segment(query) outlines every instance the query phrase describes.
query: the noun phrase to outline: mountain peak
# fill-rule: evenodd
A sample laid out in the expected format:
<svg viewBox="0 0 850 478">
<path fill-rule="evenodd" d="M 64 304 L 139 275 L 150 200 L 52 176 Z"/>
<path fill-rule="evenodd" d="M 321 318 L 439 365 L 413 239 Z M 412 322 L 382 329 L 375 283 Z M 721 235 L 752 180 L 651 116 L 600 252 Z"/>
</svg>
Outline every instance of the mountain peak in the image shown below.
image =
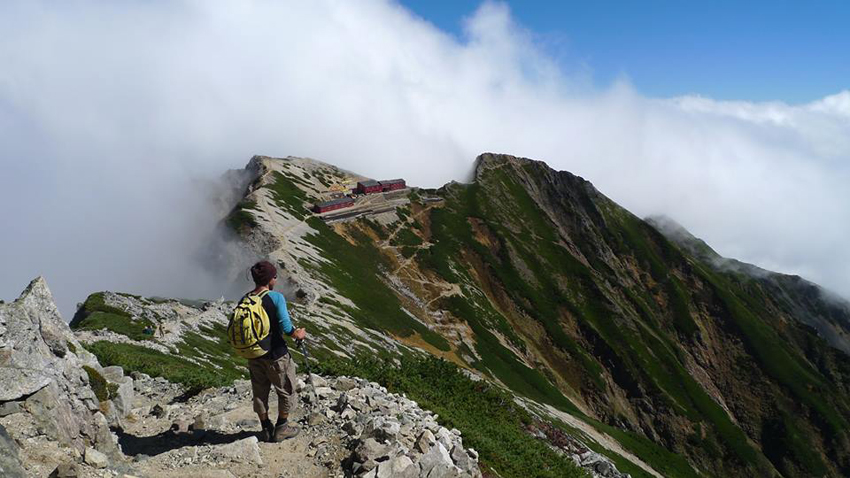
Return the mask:
<svg viewBox="0 0 850 478">
<path fill-rule="evenodd" d="M 712 260 L 721 258 L 721 256 L 702 240 L 695 236 L 682 225 L 670 217 L 665 215 L 651 215 L 644 220 L 654 227 L 672 242 L 676 244 L 690 253 L 704 260 Z"/>
<path fill-rule="evenodd" d="M 538 163 L 545 165 L 542 161 L 533 160 L 528 158 L 514 156 L 507 154 L 486 152 L 479 155 L 475 161 L 474 172 L 474 179 L 479 179 L 486 171 L 507 166 L 517 167 L 521 167 L 529 164 Z"/>
</svg>

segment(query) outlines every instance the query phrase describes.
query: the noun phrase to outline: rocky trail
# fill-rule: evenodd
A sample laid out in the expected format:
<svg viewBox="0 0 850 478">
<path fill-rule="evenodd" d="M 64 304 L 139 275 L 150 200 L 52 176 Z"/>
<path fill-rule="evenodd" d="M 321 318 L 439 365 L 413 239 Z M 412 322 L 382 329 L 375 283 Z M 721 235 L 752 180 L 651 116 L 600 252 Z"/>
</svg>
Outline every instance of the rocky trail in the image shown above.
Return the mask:
<svg viewBox="0 0 850 478">
<path fill-rule="evenodd" d="M 265 443 L 258 440 L 259 422 L 251 407 L 250 384 L 242 380 L 231 387 L 207 390 L 185 401 L 181 399 L 182 389 L 163 380 L 135 374 L 137 396 L 132 414 L 123 421 L 123 429 L 118 432 L 118 442 L 124 453 L 133 463 L 134 472 L 141 476 L 154 477 L 191 476 L 320 477 L 343 476 L 341 462 L 346 456 L 339 440 L 330 440 L 316 427 L 303 426 L 300 435 L 283 443 Z M 293 421 L 304 421 L 303 408 L 299 408 Z M 271 397 L 272 410 L 276 409 L 276 399 Z M 322 453 L 318 453 L 319 444 L 323 446 Z"/>
<path fill-rule="evenodd" d="M 182 389 L 161 379 L 134 373 L 136 393 L 133 411 L 122 423 L 122 429 L 118 434 L 118 444 L 131 460 L 134 473 L 148 477 L 205 476 L 293 477 L 394 476 L 420 477 L 479 476 L 476 452 L 463 448 L 460 432 L 448 430 L 438 425 L 435 416 L 418 408 L 415 403 L 403 397 L 387 393 L 382 387 L 362 380 L 344 377 L 326 379 L 312 374 L 312 386 L 305 385 L 305 376 L 299 377 L 301 405 L 292 418 L 302 431 L 297 437 L 280 443 L 259 443 L 257 436 L 260 426 L 251 406 L 250 382 L 238 381 L 231 387 L 206 390 L 187 400 L 181 400 Z M 270 400 L 271 409 L 276 411 L 276 400 L 273 394 Z M 109 472 L 99 472 L 90 476 L 109 476 Z"/>
</svg>

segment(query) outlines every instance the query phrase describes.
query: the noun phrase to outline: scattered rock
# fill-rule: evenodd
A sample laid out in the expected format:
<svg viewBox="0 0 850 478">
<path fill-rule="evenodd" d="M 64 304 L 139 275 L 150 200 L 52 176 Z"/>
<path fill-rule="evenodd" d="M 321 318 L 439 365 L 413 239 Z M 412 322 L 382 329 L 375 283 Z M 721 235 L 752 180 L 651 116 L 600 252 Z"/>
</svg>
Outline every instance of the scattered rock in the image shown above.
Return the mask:
<svg viewBox="0 0 850 478">
<path fill-rule="evenodd" d="M 215 446 L 212 452 L 215 456 L 235 462 L 248 463 L 259 465 L 263 464 L 258 444 L 258 437 L 250 437 L 227 444 Z"/>
<path fill-rule="evenodd" d="M 312 412 L 307 419 L 308 425 L 313 426 L 319 425 L 323 423 L 327 420 L 326 416 L 322 414 L 317 412 Z"/>
<path fill-rule="evenodd" d="M 606 477 L 611 475 L 613 471 L 615 471 L 611 463 L 607 461 L 599 461 L 593 467 L 596 472 L 600 475 Z"/>
<path fill-rule="evenodd" d="M 364 477 L 385 478 L 417 478 L 419 475 L 419 469 L 409 457 L 403 455 L 379 464 L 376 468 L 362 476 Z"/>
<path fill-rule="evenodd" d="M 376 461 L 381 461 L 387 458 L 390 450 L 388 446 L 382 444 L 372 438 L 368 438 L 365 440 L 361 441 L 354 451 L 354 455 L 357 462 L 364 463 L 370 460 Z"/>
<path fill-rule="evenodd" d="M 440 464 L 434 468 L 428 473 L 427 478 L 459 478 L 465 476 L 457 467 L 449 465 L 444 464 Z"/>
<path fill-rule="evenodd" d="M 429 473 L 436 467 L 443 465 L 447 467 L 452 467 L 454 464 L 448 452 L 442 444 L 438 442 L 426 453 L 421 458 L 419 462 L 421 471 L 420 476 L 430 476 Z"/>
<path fill-rule="evenodd" d="M 317 388 L 326 387 L 329 385 L 326 379 L 316 374 L 309 374 L 309 383 L 311 383 L 313 387 Z"/>
<path fill-rule="evenodd" d="M 107 380 L 111 382 L 116 383 L 124 378 L 124 373 L 123 369 L 119 366 L 109 366 L 107 367 L 103 367 L 100 372 L 103 377 Z"/>
<path fill-rule="evenodd" d="M 589 449 L 583 444 L 571 436 L 556 428 L 546 423 L 537 423 L 529 432 L 534 436 L 545 440 L 559 452 L 567 456 L 577 465 L 585 469 L 592 477 L 613 478 L 628 478 L 630 475 L 618 471 L 615 466 L 608 458 Z M 478 458 L 476 452 L 474 459 Z"/>
<path fill-rule="evenodd" d="M 77 478 L 79 475 L 77 464 L 71 463 L 59 464 L 55 470 L 49 475 L 49 478 Z"/>
<path fill-rule="evenodd" d="M 117 385 L 116 396 L 112 398 L 115 408 L 122 417 L 126 417 L 131 412 L 135 396 L 133 382 L 132 378 L 122 376 L 114 380 L 107 378 L 108 381 Z"/>
<path fill-rule="evenodd" d="M 353 421 L 349 421 L 344 423 L 342 428 L 345 433 L 349 436 L 355 436 L 360 434 L 361 432 L 358 426 Z"/>
<path fill-rule="evenodd" d="M 450 456 L 455 465 L 462 471 L 467 472 L 471 472 L 476 465 L 475 463 L 461 446 L 455 445 L 452 449 Z"/>
<path fill-rule="evenodd" d="M 258 419 L 253 418 L 251 419 L 244 419 L 237 421 L 236 426 L 241 429 L 246 430 L 256 430 L 260 428 L 260 423 Z"/>
<path fill-rule="evenodd" d="M 333 388 L 339 391 L 348 391 L 353 389 L 357 387 L 357 382 L 353 379 L 346 377 L 338 377 L 334 383 Z"/>
<path fill-rule="evenodd" d="M 219 414 L 213 416 L 209 418 L 205 421 L 205 426 L 207 430 L 212 430 L 221 431 L 225 429 L 229 422 L 228 421 L 224 414 Z"/>
<path fill-rule="evenodd" d="M 239 380 L 234 383 L 234 389 L 236 394 L 240 396 L 244 396 L 251 393 L 251 385 L 250 381 L 244 380 Z"/>
<path fill-rule="evenodd" d="M 324 399 L 329 397 L 335 392 L 329 387 L 326 386 L 322 387 L 316 387 L 314 391 L 316 395 L 317 395 L 319 399 Z"/>
<path fill-rule="evenodd" d="M 85 449 L 84 461 L 91 466 L 98 469 L 106 468 L 109 462 L 108 457 L 104 454 L 94 449 L 94 448 L 89 447 Z"/>
<path fill-rule="evenodd" d="M 423 453 L 427 453 L 436 442 L 436 440 L 433 434 L 430 430 L 426 429 L 420 435 L 417 439 L 415 444 L 415 448 L 418 452 Z"/>
</svg>

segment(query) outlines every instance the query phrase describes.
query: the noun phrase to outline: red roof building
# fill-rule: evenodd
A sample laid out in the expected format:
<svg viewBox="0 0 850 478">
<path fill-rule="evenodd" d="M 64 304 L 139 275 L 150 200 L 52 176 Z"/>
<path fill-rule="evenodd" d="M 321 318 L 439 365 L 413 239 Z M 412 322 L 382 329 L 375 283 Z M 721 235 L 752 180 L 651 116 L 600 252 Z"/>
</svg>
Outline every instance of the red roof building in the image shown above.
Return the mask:
<svg viewBox="0 0 850 478">
<path fill-rule="evenodd" d="M 367 180 L 358 182 L 356 190 L 358 194 L 368 194 L 375 193 L 383 191 L 381 185 L 378 181 L 371 180 Z"/>
<path fill-rule="evenodd" d="M 313 210 L 316 213 L 323 213 L 344 208 L 350 207 L 354 205 L 354 200 L 345 196 L 344 198 L 337 199 L 320 203 L 314 205 Z"/>
<path fill-rule="evenodd" d="M 403 189 L 407 186 L 404 179 L 393 179 L 391 180 L 385 180 L 379 181 L 382 191 L 391 191 Z"/>
</svg>

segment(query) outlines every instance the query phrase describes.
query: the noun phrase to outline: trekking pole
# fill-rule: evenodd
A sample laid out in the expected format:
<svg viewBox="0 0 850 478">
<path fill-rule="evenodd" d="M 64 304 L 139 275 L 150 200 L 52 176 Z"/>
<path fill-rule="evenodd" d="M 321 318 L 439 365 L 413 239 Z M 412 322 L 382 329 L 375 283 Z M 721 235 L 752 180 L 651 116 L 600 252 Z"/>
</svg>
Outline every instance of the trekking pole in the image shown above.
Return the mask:
<svg viewBox="0 0 850 478">
<path fill-rule="evenodd" d="M 307 373 L 306 382 L 309 386 L 310 404 L 311 404 L 310 408 L 315 405 L 318 399 L 312 377 L 310 366 L 309 354 L 306 343 L 306 339 L 296 339 L 296 345 L 304 357 L 305 368 Z"/>
<path fill-rule="evenodd" d="M 303 355 L 305 368 L 308 375 L 308 381 L 310 377 L 310 371 L 309 354 L 307 348 L 306 342 L 306 338 L 304 339 L 295 339 L 295 345 Z M 294 311 L 290 311 L 290 316 L 294 318 Z"/>
<path fill-rule="evenodd" d="M 311 372 L 310 371 L 310 357 L 307 348 L 306 343 L 306 339 L 296 339 L 296 345 L 303 356 L 305 365 L 305 369 L 309 377 Z"/>
</svg>

